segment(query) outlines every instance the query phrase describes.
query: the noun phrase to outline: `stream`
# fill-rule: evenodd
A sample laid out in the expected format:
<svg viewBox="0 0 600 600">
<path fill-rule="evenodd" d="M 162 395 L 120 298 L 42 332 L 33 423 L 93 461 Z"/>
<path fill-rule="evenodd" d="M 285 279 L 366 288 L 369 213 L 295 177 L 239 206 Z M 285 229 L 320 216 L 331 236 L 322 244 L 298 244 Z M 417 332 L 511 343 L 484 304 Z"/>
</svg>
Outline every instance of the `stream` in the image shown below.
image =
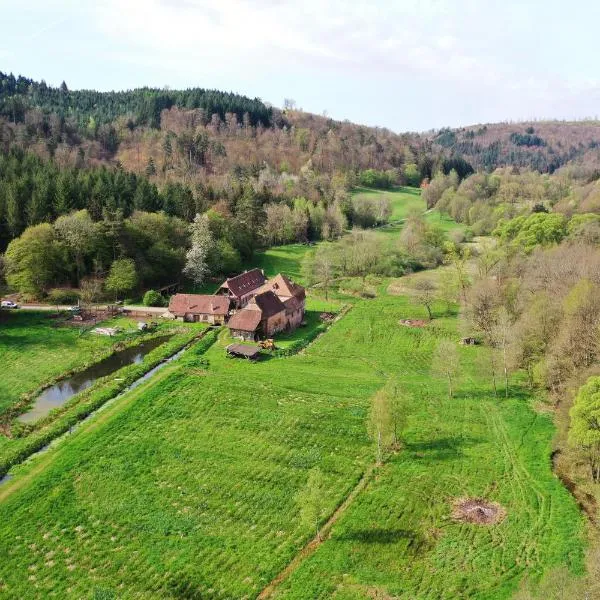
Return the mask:
<svg viewBox="0 0 600 600">
<path fill-rule="evenodd" d="M 147 354 L 168 340 L 172 335 L 164 335 L 149 340 L 115 353 L 68 378 L 64 379 L 45 389 L 41 393 L 36 399 L 32 408 L 18 417 L 19 421 L 26 423 L 32 423 L 46 416 L 52 410 L 63 405 L 67 401 L 76 394 L 90 387 L 96 380 L 111 374 L 128 365 L 141 363 Z"/>
<path fill-rule="evenodd" d="M 48 450 L 51 446 L 68 436 L 75 431 L 84 423 L 93 416 L 105 409 L 130 391 L 134 389 L 152 377 L 155 373 L 163 368 L 173 361 L 181 357 L 188 348 L 198 341 L 198 337 L 190 341 L 182 348 L 167 358 L 163 360 L 155 366 L 97 409 L 89 414 L 66 432 L 53 440 L 46 445 L 30 455 L 26 460 L 30 460 L 33 457 L 41 454 Z M 14 476 L 9 472 L 4 477 L 0 477 L 0 485 L 6 483 Z M 143 355 L 149 353 L 148 346 L 151 342 L 148 342 L 144 349 Z M 160 339 L 162 344 L 167 338 L 172 336 L 163 336 L 153 340 Z M 139 345 L 134 349 L 139 350 Z M 158 342 L 154 347 L 159 346 Z M 210 331 L 211 327 L 205 331 Z"/>
</svg>

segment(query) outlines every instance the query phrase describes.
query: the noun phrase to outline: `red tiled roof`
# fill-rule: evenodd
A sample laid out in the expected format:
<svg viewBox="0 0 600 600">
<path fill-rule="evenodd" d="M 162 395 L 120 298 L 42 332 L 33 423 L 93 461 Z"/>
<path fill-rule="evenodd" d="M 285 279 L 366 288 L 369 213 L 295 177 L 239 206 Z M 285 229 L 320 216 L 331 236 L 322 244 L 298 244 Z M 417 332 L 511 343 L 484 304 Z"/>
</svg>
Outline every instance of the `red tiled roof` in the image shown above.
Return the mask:
<svg viewBox="0 0 600 600">
<path fill-rule="evenodd" d="M 279 274 L 268 280 L 260 289 L 259 292 L 272 291 L 279 296 L 293 296 L 303 300 L 305 296 L 305 291 L 303 287 L 295 283 L 283 274 Z"/>
<path fill-rule="evenodd" d="M 283 303 L 273 291 L 267 291 L 257 295 L 252 299 L 251 303 L 256 304 L 262 314 L 263 318 L 268 318 L 285 310 L 285 307 Z"/>
<path fill-rule="evenodd" d="M 261 321 L 261 312 L 256 310 L 242 309 L 234 314 L 229 320 L 228 327 L 233 330 L 237 330 L 253 332 L 257 329 Z"/>
<path fill-rule="evenodd" d="M 227 315 L 229 308 L 229 299 L 224 296 L 208 295 L 186 294 L 177 294 L 172 296 L 169 305 L 169 311 L 176 316 L 183 316 L 188 313 L 193 314 Z"/>
<path fill-rule="evenodd" d="M 240 297 L 257 289 L 265 283 L 266 279 L 262 270 L 256 268 L 243 273 L 235 277 L 227 279 L 225 283 L 220 287 L 227 287 L 234 296 Z"/>
</svg>

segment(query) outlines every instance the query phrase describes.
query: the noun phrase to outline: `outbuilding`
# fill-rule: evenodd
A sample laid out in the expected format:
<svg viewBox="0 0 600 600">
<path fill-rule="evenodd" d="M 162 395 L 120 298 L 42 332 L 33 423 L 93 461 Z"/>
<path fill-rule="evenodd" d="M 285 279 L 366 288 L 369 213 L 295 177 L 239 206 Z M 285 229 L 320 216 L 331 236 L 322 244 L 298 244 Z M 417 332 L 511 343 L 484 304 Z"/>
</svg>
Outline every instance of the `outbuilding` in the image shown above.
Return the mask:
<svg viewBox="0 0 600 600">
<path fill-rule="evenodd" d="M 187 322 L 204 322 L 214 324 L 224 324 L 229 313 L 230 303 L 229 299 L 225 296 L 190 294 L 177 294 L 172 296 L 169 305 L 169 311 L 177 318 Z"/>
<path fill-rule="evenodd" d="M 258 347 L 254 346 L 239 344 L 230 344 L 226 349 L 228 356 L 232 357 L 236 357 L 245 358 L 251 360 L 256 360 L 259 356 L 260 352 Z"/>
</svg>

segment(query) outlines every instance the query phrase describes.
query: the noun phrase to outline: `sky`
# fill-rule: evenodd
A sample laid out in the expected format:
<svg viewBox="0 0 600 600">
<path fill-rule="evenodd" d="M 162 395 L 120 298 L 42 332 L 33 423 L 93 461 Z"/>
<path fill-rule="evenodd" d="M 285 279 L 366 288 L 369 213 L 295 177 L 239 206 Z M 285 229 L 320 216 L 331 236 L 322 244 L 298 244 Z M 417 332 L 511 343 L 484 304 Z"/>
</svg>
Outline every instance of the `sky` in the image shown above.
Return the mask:
<svg viewBox="0 0 600 600">
<path fill-rule="evenodd" d="M 570 120 L 600 115 L 600 70 L 596 65 L 600 49 L 599 23 L 600 3 L 593 0 L 411 0 L 101 0 L 0 0 L 2 31 L 0 38 L 0 71 L 20 74 L 58 86 L 64 79 L 70 89 L 120 90 L 143 86 L 179 88 L 200 87 L 234 91 L 283 107 L 284 98 L 292 98 L 301 109 L 363 124 L 385 127 L 397 132 L 420 131 L 488 122 L 553 118 Z"/>
</svg>

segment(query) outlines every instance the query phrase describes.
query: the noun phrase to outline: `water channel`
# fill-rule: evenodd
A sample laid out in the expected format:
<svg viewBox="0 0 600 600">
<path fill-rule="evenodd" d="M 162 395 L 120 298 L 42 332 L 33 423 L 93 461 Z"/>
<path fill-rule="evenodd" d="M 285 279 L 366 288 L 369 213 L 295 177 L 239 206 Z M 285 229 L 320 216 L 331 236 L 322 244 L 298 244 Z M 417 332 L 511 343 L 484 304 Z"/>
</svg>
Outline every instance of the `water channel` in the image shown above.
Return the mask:
<svg viewBox="0 0 600 600">
<path fill-rule="evenodd" d="M 168 340 L 172 335 L 165 335 L 148 340 L 137 345 L 115 353 L 68 378 L 64 379 L 42 391 L 36 399 L 32 408 L 17 418 L 24 423 L 32 423 L 44 417 L 52 410 L 61 406 L 74 395 L 90 387 L 96 380 L 111 374 L 128 365 L 141 363 L 147 354 Z"/>
</svg>

